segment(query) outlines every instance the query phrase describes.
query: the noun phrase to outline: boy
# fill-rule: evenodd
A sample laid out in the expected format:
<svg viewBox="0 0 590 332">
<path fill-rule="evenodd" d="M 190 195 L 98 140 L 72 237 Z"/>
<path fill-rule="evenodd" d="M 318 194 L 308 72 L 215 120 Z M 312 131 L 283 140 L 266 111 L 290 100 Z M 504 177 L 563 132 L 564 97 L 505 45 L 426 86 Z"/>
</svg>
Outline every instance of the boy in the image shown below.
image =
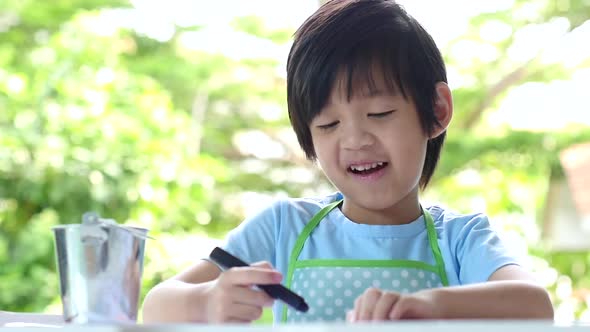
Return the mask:
<svg viewBox="0 0 590 332">
<path fill-rule="evenodd" d="M 249 322 L 259 318 L 264 306 L 273 305 L 275 322 L 392 320 L 413 318 L 436 319 L 471 318 L 553 318 L 552 306 L 546 291 L 532 282 L 532 277 L 507 250 L 491 227 L 486 217 L 480 214 L 459 215 L 435 206 L 424 208 L 419 203 L 419 189 L 426 187 L 434 171 L 452 114 L 452 100 L 441 55 L 429 34 L 395 2 L 384 0 L 333 0 L 322 6 L 297 31 L 287 64 L 287 84 L 289 117 L 300 144 L 309 159 L 317 161 L 338 192 L 327 197 L 284 200 L 276 203 L 242 224 L 229 234 L 224 248 L 247 262 L 262 262 L 252 267 L 231 269 L 222 273 L 211 263 L 203 261 L 156 287 L 147 296 L 144 307 L 145 322 L 179 321 L 190 322 Z M 308 300 L 310 311 L 304 314 L 293 311 L 251 286 L 282 282 Z"/>
</svg>

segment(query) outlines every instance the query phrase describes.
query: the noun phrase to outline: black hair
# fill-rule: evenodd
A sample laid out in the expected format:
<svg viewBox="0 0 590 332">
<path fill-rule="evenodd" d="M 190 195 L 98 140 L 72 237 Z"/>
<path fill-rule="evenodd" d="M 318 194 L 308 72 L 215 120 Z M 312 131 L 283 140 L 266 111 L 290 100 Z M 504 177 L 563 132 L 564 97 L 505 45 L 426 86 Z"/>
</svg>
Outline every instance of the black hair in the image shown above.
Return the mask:
<svg viewBox="0 0 590 332">
<path fill-rule="evenodd" d="M 432 38 L 419 23 L 398 4 L 390 0 L 333 0 L 326 3 L 304 22 L 296 32 L 287 63 L 287 97 L 289 117 L 300 145 L 309 160 L 316 160 L 316 154 L 312 141 L 309 125 L 326 104 L 337 79 L 341 78 L 349 99 L 363 87 L 374 90 L 376 81 L 375 74 L 381 75 L 388 88 L 399 91 L 406 100 L 411 99 L 416 107 L 422 128 L 426 134 L 431 134 L 438 123 L 433 109 L 436 98 L 436 82 L 447 82 L 445 65 L 440 52 Z M 424 189 L 434 173 L 446 133 L 446 132 L 428 141 L 425 161 L 419 185 Z"/>
</svg>

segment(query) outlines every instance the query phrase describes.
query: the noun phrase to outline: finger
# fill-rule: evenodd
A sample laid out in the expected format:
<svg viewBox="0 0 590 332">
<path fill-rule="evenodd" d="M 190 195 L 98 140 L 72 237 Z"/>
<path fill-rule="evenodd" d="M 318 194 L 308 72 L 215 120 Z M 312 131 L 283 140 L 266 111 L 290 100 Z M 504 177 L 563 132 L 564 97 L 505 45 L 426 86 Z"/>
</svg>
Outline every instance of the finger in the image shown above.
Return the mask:
<svg viewBox="0 0 590 332">
<path fill-rule="evenodd" d="M 363 296 L 362 295 L 358 297 L 357 297 L 354 302 L 354 306 L 353 310 L 349 311 L 350 313 L 350 322 L 354 322 L 358 321 L 360 309 L 362 305 Z"/>
<path fill-rule="evenodd" d="M 265 261 L 262 261 L 251 264 L 250 266 L 255 267 L 257 267 L 267 269 L 274 269 L 274 268 L 269 262 Z"/>
<path fill-rule="evenodd" d="M 389 315 L 399 298 L 401 294 L 392 292 L 384 292 L 375 306 L 373 311 L 372 318 L 373 321 L 383 321 L 389 319 Z"/>
<path fill-rule="evenodd" d="M 263 311 L 261 307 L 257 306 L 250 305 L 238 303 L 234 303 L 229 306 L 227 315 L 228 319 L 239 320 L 250 322 L 259 319 L 262 315 Z"/>
<path fill-rule="evenodd" d="M 224 284 L 248 286 L 259 284 L 277 284 L 281 282 L 282 278 L 282 274 L 278 271 L 265 268 L 247 266 L 249 267 L 239 267 L 231 268 L 221 274 L 220 278 L 220 282 Z"/>
<path fill-rule="evenodd" d="M 353 310 L 348 310 L 346 313 L 346 321 L 348 322 L 352 322 L 356 321 L 354 319 L 355 311 Z"/>
<path fill-rule="evenodd" d="M 256 290 L 249 287 L 236 286 L 231 288 L 230 293 L 232 294 L 233 302 L 249 305 L 261 306 L 268 306 L 272 305 L 274 301 L 269 295 L 262 291 Z"/>
<path fill-rule="evenodd" d="M 396 320 L 412 318 L 418 318 L 411 314 L 415 310 L 415 306 L 418 304 L 415 300 L 414 302 L 412 297 L 401 296 L 396 303 L 393 308 L 388 317 L 392 320 Z"/>
<path fill-rule="evenodd" d="M 373 311 L 377 302 L 378 302 L 382 294 L 381 290 L 374 288 L 369 288 L 361 295 L 362 299 L 360 305 L 360 309 L 358 312 L 358 320 L 363 321 L 368 321 L 372 319 Z"/>
</svg>

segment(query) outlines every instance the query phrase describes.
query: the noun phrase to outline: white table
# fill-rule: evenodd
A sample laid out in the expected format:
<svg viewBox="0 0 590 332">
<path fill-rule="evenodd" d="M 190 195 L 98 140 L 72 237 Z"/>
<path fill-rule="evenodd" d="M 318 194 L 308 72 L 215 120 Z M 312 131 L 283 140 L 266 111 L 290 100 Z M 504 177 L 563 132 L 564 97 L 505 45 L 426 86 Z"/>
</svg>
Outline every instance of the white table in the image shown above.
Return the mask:
<svg viewBox="0 0 590 332">
<path fill-rule="evenodd" d="M 590 331 L 590 325 L 571 324 L 565 325 L 559 325 L 548 322 L 532 321 L 527 322 L 521 321 L 403 321 L 405 322 L 385 323 L 351 324 L 303 324 L 271 326 L 223 326 L 189 325 L 151 326 L 139 326 L 122 329 L 126 332 L 161 332 L 165 331 L 182 332 L 258 332 L 269 331 L 294 332 L 407 332 L 515 332 L 527 331 L 542 332 L 567 332 Z"/>
<path fill-rule="evenodd" d="M 186 325 L 138 326 L 125 328 L 121 331 L 130 332 L 196 332 L 266 332 L 270 331 L 293 332 L 520 332 L 524 331 L 545 332 L 590 332 L 590 325 L 572 324 L 560 325 L 544 321 L 499 321 L 411 321 L 384 323 L 346 324 L 342 323 L 334 324 L 301 324 L 270 326 L 236 326 Z"/>
<path fill-rule="evenodd" d="M 29 332 L 38 332 L 42 330 L 51 331 L 75 332 L 79 331 L 86 332 L 267 332 L 271 331 L 290 332 L 415 332 L 518 332 L 526 331 L 543 332 L 590 332 L 590 324 L 573 323 L 569 324 L 562 324 L 545 321 L 516 321 L 500 320 L 488 321 L 482 320 L 460 321 L 407 321 L 387 323 L 347 324 L 342 323 L 334 324 L 299 324 L 270 326 L 272 325 L 206 325 L 198 324 L 176 325 L 143 325 L 111 326 L 85 326 L 64 324 L 61 316 L 55 315 L 28 314 L 0 312 L 0 332 L 10 331 Z"/>
<path fill-rule="evenodd" d="M 42 314 L 34 313 L 18 313 L 14 312 L 0 311 L 0 329 L 7 327 L 29 326 L 60 327 L 64 325 L 63 316 L 61 315 Z"/>
</svg>

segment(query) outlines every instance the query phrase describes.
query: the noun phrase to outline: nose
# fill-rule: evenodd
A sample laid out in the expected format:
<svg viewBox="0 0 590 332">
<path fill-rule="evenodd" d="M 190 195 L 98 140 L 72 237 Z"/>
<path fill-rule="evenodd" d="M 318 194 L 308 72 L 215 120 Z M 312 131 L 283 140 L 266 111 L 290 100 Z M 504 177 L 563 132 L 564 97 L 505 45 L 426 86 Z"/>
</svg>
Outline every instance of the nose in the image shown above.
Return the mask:
<svg viewBox="0 0 590 332">
<path fill-rule="evenodd" d="M 372 132 L 371 132 L 365 128 L 362 123 L 352 122 L 347 124 L 342 132 L 341 130 L 341 147 L 348 150 L 360 150 L 364 148 L 368 147 L 375 143 L 375 138 Z"/>
</svg>

